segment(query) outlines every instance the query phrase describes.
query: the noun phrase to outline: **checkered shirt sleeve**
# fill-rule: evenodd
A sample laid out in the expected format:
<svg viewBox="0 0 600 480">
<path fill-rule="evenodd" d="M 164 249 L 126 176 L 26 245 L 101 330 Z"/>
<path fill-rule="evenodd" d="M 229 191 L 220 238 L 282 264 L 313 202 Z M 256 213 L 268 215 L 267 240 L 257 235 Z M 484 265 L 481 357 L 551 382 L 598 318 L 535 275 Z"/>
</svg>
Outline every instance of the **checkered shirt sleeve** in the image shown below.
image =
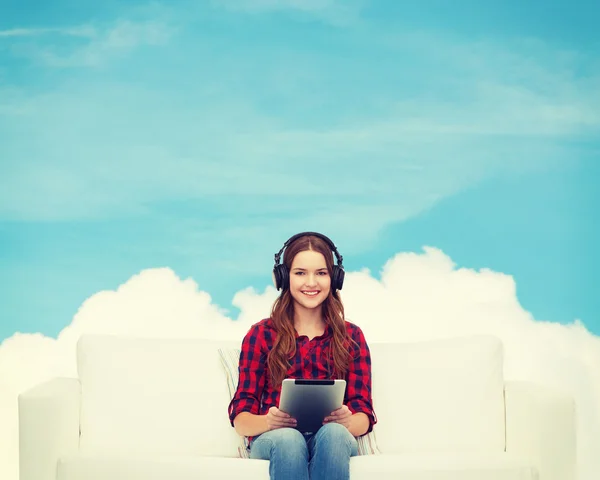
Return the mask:
<svg viewBox="0 0 600 480">
<path fill-rule="evenodd" d="M 346 376 L 347 386 L 345 403 L 349 409 L 353 414 L 361 412 L 366 414 L 369 419 L 369 426 L 367 433 L 372 431 L 373 425 L 377 423 L 377 419 L 373 408 L 372 399 L 371 364 L 371 360 L 370 351 L 362 330 L 358 326 L 354 325 L 352 330 L 352 338 L 359 346 L 353 345 L 353 354 L 354 360 L 350 362 L 349 369 Z"/>
</svg>

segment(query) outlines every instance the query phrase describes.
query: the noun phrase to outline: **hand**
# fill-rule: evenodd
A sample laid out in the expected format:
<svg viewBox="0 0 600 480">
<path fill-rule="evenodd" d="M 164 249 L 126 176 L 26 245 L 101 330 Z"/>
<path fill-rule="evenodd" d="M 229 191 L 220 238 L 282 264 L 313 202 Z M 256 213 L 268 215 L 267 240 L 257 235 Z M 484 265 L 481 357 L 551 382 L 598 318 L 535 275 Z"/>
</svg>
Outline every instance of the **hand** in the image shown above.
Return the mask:
<svg viewBox="0 0 600 480">
<path fill-rule="evenodd" d="M 292 428 L 296 426 L 296 420 L 286 413 L 274 406 L 269 409 L 268 415 L 267 413 L 266 418 L 269 431 L 280 428 L 288 427 Z"/>
<path fill-rule="evenodd" d="M 338 423 L 343 425 L 349 429 L 350 424 L 350 420 L 352 416 L 352 413 L 346 405 L 341 405 L 343 406 L 334 411 L 328 416 L 324 419 L 323 424 L 332 423 Z"/>
</svg>

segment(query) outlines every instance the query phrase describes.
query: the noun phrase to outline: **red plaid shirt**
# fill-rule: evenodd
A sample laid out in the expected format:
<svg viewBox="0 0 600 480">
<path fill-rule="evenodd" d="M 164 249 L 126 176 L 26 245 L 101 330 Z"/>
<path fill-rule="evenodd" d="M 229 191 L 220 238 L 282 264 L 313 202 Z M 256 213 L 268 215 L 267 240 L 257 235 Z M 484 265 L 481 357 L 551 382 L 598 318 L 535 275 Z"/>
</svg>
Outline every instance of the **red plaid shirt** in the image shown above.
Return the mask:
<svg viewBox="0 0 600 480">
<path fill-rule="evenodd" d="M 239 381 L 236 392 L 228 407 L 230 421 L 232 426 L 235 418 L 241 412 L 264 415 L 268 413 L 270 407 L 279 405 L 281 385 L 274 389 L 271 381 L 266 358 L 273 345 L 277 335 L 271 319 L 267 318 L 253 325 L 243 339 L 239 363 Z M 346 321 L 346 327 L 350 336 L 359 346 L 352 345 L 352 353 L 356 360 L 351 361 L 345 378 L 347 385 L 344 399 L 344 403 L 352 413 L 364 412 L 369 418 L 369 427 L 367 433 L 371 431 L 377 420 L 372 406 L 371 385 L 371 361 L 369 348 L 362 331 L 358 326 Z M 296 335 L 296 353 L 285 378 L 302 378 L 319 379 L 336 378 L 335 373 L 328 374 L 327 361 L 332 334 L 331 326 L 327 326 L 324 334 L 309 341 L 306 335 Z M 249 437 L 247 441 L 251 442 L 255 437 Z"/>
</svg>

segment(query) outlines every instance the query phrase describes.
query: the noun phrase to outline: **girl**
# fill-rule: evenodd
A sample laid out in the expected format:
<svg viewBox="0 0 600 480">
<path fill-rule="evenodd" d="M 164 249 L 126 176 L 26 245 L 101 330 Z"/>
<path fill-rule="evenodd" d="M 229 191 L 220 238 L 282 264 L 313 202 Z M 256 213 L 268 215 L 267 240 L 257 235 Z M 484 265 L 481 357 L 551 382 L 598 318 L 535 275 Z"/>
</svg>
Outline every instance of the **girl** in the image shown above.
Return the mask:
<svg viewBox="0 0 600 480">
<path fill-rule="evenodd" d="M 371 398 L 371 362 L 369 348 L 360 328 L 345 320 L 343 307 L 338 292 L 342 287 L 344 278 L 343 259 L 330 239 L 317 232 L 302 232 L 290 238 L 275 257 L 273 276 L 276 288 L 283 290 L 272 307 L 271 316 L 253 325 L 243 339 L 239 364 L 239 381 L 237 390 L 229 406 L 229 417 L 238 434 L 249 437 L 250 458 L 269 460 L 270 480 L 349 480 L 349 457 L 357 455 L 357 438 L 371 431 L 376 421 Z M 295 420 L 278 409 L 281 386 L 283 378 L 343 378 L 348 382 L 343 406 L 326 417 L 321 428 L 314 434 L 304 435 L 295 429 Z M 279 264 L 280 255 L 285 248 L 283 263 Z M 337 259 L 337 265 L 333 264 L 332 251 Z"/>
</svg>

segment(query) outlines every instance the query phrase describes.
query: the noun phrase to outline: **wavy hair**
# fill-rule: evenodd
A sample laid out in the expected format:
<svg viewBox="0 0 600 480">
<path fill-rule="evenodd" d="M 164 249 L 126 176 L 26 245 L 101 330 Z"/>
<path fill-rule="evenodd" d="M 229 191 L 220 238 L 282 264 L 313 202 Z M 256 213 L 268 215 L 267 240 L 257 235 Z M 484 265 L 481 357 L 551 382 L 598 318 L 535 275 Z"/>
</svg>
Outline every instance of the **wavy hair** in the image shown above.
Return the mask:
<svg viewBox="0 0 600 480">
<path fill-rule="evenodd" d="M 272 386 L 279 386 L 285 377 L 290 366 L 289 360 L 296 354 L 296 332 L 294 326 L 294 300 L 288 288 L 284 288 L 272 306 L 271 317 L 277 335 L 273 346 L 267 357 L 267 363 L 271 376 Z M 348 334 L 345 323 L 344 308 L 338 293 L 332 288 L 322 305 L 324 322 L 332 328 L 333 334 L 328 353 L 328 361 L 329 375 L 334 374 L 336 378 L 344 378 L 351 360 L 350 344 L 358 345 Z M 283 262 L 290 272 L 293 259 L 299 252 L 309 250 L 321 253 L 325 258 L 328 273 L 331 279 L 334 265 L 332 251 L 327 243 L 319 237 L 313 236 L 304 236 L 297 239 L 286 248 L 283 257 Z"/>
</svg>

